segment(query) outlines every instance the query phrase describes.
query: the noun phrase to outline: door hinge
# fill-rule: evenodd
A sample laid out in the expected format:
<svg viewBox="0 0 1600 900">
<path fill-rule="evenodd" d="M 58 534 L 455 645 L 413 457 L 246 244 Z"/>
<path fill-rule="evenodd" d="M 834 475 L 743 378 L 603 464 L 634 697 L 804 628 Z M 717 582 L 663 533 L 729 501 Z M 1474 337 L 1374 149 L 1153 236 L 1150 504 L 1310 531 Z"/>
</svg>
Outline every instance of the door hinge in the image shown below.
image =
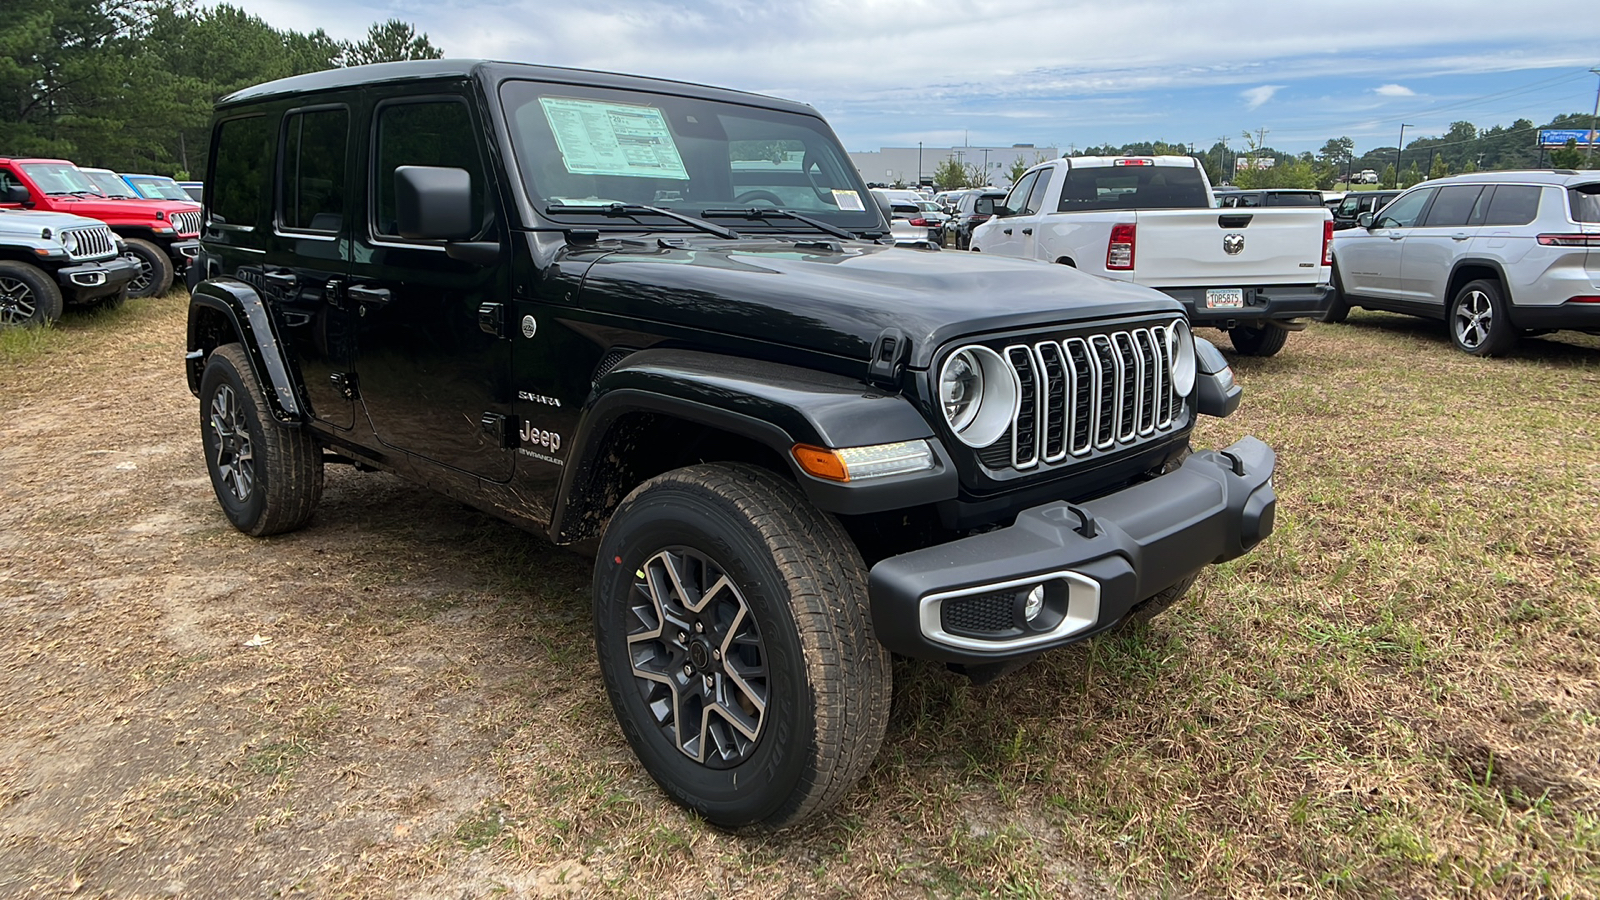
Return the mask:
<svg viewBox="0 0 1600 900">
<path fill-rule="evenodd" d="M 497 337 L 505 337 L 505 305 L 498 302 L 483 302 L 478 308 L 478 325 L 481 331 Z"/>
<path fill-rule="evenodd" d="M 869 365 L 868 382 L 882 387 L 894 389 L 898 387 L 906 360 L 909 359 L 910 343 L 904 336 L 900 329 L 891 327 L 883 330 L 875 340 Z"/>
<path fill-rule="evenodd" d="M 517 417 L 493 412 L 484 412 L 480 418 L 480 426 L 484 435 L 501 449 L 514 449 L 519 445 Z"/>
<path fill-rule="evenodd" d="M 354 400 L 359 397 L 358 380 L 357 374 L 353 372 L 347 373 L 334 373 L 330 375 L 330 380 L 337 392 L 344 398 L 348 400 Z"/>
</svg>

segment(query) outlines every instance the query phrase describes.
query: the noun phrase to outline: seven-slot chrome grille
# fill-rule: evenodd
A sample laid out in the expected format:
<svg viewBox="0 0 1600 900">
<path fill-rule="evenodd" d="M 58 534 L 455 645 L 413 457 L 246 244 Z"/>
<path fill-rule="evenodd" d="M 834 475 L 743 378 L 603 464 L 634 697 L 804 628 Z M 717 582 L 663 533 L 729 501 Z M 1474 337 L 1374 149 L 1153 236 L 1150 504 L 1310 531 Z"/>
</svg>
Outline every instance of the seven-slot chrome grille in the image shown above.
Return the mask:
<svg viewBox="0 0 1600 900">
<path fill-rule="evenodd" d="M 988 468 L 1028 470 L 1037 466 L 1133 446 L 1167 433 L 1182 424 L 1181 407 L 1184 399 L 1174 393 L 1166 344 L 1171 323 L 1159 323 L 1102 333 L 1007 345 L 1001 353 L 1018 382 L 1018 410 L 1008 434 L 978 454 Z"/>
<path fill-rule="evenodd" d="M 68 255 L 74 260 L 94 260 L 112 255 L 115 248 L 113 235 L 109 227 L 102 225 L 63 229 L 61 233 L 63 239 L 70 234 L 75 238 L 75 250 Z"/>
<path fill-rule="evenodd" d="M 180 234 L 196 234 L 200 231 L 201 213 L 197 211 L 172 213 L 169 217 L 176 232 Z"/>
</svg>

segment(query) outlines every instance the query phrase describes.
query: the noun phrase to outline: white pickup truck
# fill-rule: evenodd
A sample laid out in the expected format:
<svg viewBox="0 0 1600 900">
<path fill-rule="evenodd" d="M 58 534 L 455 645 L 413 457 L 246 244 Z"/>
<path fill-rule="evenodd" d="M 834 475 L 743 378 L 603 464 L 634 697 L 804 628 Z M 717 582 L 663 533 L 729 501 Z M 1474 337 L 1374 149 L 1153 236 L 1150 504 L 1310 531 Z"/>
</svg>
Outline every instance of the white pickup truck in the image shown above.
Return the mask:
<svg viewBox="0 0 1600 900">
<path fill-rule="evenodd" d="M 1330 304 L 1332 215 L 1324 208 L 1218 209 L 1203 169 L 1189 156 L 1059 158 L 1032 167 L 1016 182 L 996 216 L 974 229 L 970 245 L 974 251 L 1067 264 L 1100 276 L 1153 287 L 1184 303 L 1193 324 L 1226 330 L 1240 354 L 1270 356 L 1282 348 L 1289 331 L 1302 329 L 1307 320 L 1320 318 Z"/>
</svg>

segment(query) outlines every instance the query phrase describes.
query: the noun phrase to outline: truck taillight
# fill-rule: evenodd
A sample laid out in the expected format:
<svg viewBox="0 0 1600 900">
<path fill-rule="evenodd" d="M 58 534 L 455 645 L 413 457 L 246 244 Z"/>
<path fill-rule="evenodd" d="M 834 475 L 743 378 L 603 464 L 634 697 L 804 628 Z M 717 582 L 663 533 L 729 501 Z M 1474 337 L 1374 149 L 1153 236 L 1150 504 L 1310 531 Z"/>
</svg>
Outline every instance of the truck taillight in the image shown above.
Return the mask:
<svg viewBox="0 0 1600 900">
<path fill-rule="evenodd" d="M 1136 236 L 1136 225 L 1132 223 L 1113 224 L 1108 247 L 1105 266 L 1109 270 L 1129 270 L 1134 269 Z"/>
<path fill-rule="evenodd" d="M 1600 247 L 1600 234 L 1576 233 L 1578 234 L 1541 234 L 1537 236 L 1537 241 L 1540 245 L 1549 246 L 1590 247 Z"/>
<path fill-rule="evenodd" d="M 1322 252 L 1321 266 L 1332 266 L 1331 247 L 1331 242 L 1334 231 L 1333 222 L 1331 218 L 1324 221 Z"/>
</svg>

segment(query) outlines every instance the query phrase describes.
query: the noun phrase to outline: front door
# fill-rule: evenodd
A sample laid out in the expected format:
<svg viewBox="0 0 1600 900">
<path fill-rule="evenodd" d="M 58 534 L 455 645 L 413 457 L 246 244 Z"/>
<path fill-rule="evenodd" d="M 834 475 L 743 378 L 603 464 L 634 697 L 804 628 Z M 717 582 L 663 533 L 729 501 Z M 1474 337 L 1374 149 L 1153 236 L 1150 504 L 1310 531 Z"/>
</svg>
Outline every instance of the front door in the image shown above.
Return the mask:
<svg viewBox="0 0 1600 900">
<path fill-rule="evenodd" d="M 1033 228 L 1026 213 L 1026 204 L 1031 190 L 1040 176 L 1039 172 L 1026 173 L 1014 186 L 1004 202 L 1007 216 L 990 220 L 985 230 L 988 236 L 982 248 L 983 252 L 1012 257 L 1023 256 L 1022 230 Z M 1032 248 L 1030 244 L 1027 255 L 1031 258 Z"/>
<path fill-rule="evenodd" d="M 502 482 L 510 479 L 514 466 L 515 423 L 511 418 L 510 342 L 492 305 L 508 301 L 507 267 L 464 262 L 450 258 L 443 243 L 405 239 L 397 231 L 394 169 L 406 165 L 464 168 L 473 180 L 481 240 L 503 241 L 496 189 L 486 178 L 487 171 L 477 137 L 482 131 L 464 95 L 442 93 L 438 95 L 379 97 L 371 119 L 371 170 L 365 186 L 367 217 L 359 230 L 346 295 L 353 311 L 357 353 L 355 368 L 359 401 L 378 439 L 387 446 L 479 477 Z"/>
<path fill-rule="evenodd" d="M 1396 299 L 1403 298 L 1401 273 L 1403 244 L 1434 193 L 1432 188 L 1410 192 L 1379 212 L 1370 230 L 1358 228 L 1340 237 L 1338 248 L 1341 278 L 1344 290 L 1356 295 Z"/>
</svg>

